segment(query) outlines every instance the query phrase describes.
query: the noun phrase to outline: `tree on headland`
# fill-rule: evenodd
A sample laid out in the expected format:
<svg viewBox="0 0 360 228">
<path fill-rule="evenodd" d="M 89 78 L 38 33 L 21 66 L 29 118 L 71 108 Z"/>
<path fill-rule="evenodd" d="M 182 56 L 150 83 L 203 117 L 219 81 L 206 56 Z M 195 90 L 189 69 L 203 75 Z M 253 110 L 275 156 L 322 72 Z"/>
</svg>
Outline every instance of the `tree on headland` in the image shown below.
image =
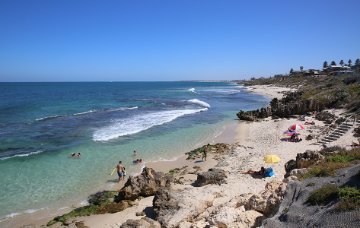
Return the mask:
<svg viewBox="0 0 360 228">
<path fill-rule="evenodd" d="M 303 66 L 300 66 L 300 70 L 302 73 L 303 69 Z"/>
<path fill-rule="evenodd" d="M 355 65 L 360 65 L 360 59 L 358 58 L 357 60 L 356 58 Z"/>
<path fill-rule="evenodd" d="M 323 66 L 324 69 L 328 67 L 328 62 L 326 61 L 324 61 Z"/>
<path fill-rule="evenodd" d="M 338 63 L 342 66 L 344 65 L 344 61 L 342 60 Z"/>
<path fill-rule="evenodd" d="M 290 74 L 293 74 L 294 71 L 292 67 L 290 70 Z"/>
<path fill-rule="evenodd" d="M 348 66 L 350 67 L 352 64 L 352 60 L 350 58 L 348 61 Z"/>
<path fill-rule="evenodd" d="M 332 61 L 330 65 L 332 66 L 336 66 L 336 65 L 335 61 Z"/>
</svg>

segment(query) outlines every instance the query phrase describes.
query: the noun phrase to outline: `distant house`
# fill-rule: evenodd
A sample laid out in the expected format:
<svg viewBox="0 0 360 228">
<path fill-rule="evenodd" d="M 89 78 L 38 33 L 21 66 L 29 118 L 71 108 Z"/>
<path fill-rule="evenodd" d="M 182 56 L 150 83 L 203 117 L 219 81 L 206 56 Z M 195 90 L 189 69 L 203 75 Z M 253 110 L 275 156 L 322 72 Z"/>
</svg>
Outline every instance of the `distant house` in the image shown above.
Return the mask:
<svg viewBox="0 0 360 228">
<path fill-rule="evenodd" d="M 293 71 L 291 74 L 290 72 L 290 76 L 318 76 L 320 74 L 320 70 L 312 69 L 307 69 L 309 70 L 297 71 Z"/>
<path fill-rule="evenodd" d="M 307 69 L 309 70 L 305 70 L 303 73 L 304 76 L 318 76 L 320 74 L 320 70 L 312 69 Z"/>
<path fill-rule="evenodd" d="M 351 67 L 347 66 L 346 66 L 331 65 L 326 68 L 324 68 L 324 71 L 329 75 L 338 75 L 349 74 L 353 74 L 353 70 L 351 70 Z"/>
<path fill-rule="evenodd" d="M 359 64 L 352 66 L 351 69 L 353 72 L 360 73 L 360 64 Z"/>
</svg>

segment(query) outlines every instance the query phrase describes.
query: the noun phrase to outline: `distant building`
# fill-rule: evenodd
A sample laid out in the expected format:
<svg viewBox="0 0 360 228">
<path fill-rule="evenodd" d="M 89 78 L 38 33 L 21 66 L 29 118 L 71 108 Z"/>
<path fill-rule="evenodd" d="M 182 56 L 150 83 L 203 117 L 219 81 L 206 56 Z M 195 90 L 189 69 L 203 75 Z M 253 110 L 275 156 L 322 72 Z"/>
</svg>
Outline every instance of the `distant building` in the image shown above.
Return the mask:
<svg viewBox="0 0 360 228">
<path fill-rule="evenodd" d="M 316 76 L 320 75 L 320 70 L 312 69 L 307 69 L 309 70 L 297 71 L 293 71 L 292 74 L 291 72 L 289 76 Z"/>
<path fill-rule="evenodd" d="M 310 69 L 306 70 L 303 72 L 304 76 L 318 76 L 320 74 L 320 70 L 313 69 Z"/>
<path fill-rule="evenodd" d="M 353 72 L 360 73 L 360 64 L 359 64 L 352 66 L 351 69 Z"/>
<path fill-rule="evenodd" d="M 324 69 L 324 71 L 329 75 L 338 75 L 349 74 L 353 74 L 353 70 L 351 70 L 351 67 L 347 66 L 346 66 L 331 65 Z"/>
</svg>

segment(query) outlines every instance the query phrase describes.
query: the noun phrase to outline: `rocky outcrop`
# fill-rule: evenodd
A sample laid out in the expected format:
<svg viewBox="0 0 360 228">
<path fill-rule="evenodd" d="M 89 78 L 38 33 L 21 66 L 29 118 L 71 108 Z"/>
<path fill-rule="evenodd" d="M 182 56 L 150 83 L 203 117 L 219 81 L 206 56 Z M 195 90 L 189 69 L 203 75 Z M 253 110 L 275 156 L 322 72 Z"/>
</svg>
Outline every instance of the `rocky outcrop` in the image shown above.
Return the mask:
<svg viewBox="0 0 360 228">
<path fill-rule="evenodd" d="M 261 213 L 266 216 L 270 216 L 276 213 L 279 205 L 280 205 L 281 200 L 285 193 L 286 187 L 286 183 L 275 181 L 266 184 L 265 190 L 257 194 L 251 195 L 249 198 L 249 195 L 245 195 L 238 200 L 237 206 L 244 206 L 246 211 L 250 210 L 254 210 Z"/>
<path fill-rule="evenodd" d="M 327 111 L 324 111 L 317 113 L 315 117 L 315 119 L 322 121 L 327 124 L 331 124 L 335 119 L 336 118 L 335 115 L 334 115 Z"/>
<path fill-rule="evenodd" d="M 262 108 L 260 109 L 259 109 L 251 111 L 241 111 L 237 113 L 237 117 L 241 120 L 250 121 L 255 121 L 258 119 L 266 118 L 270 116 L 271 116 L 271 110 L 268 108 Z"/>
<path fill-rule="evenodd" d="M 277 213 L 273 217 L 265 219 L 262 225 L 266 228 L 277 228 L 300 227 L 360 227 L 360 218 L 359 220 L 360 209 L 350 210 L 338 210 L 337 207 L 340 202 L 337 198 L 323 205 L 309 205 L 307 202 L 309 195 L 316 190 L 326 185 L 330 184 L 338 187 L 347 186 L 354 186 L 358 188 L 360 184 L 359 174 L 360 170 L 360 166 L 358 163 L 357 165 L 339 170 L 334 177 L 309 178 L 301 182 L 297 181 L 289 182 L 286 193 L 280 205 Z"/>
<path fill-rule="evenodd" d="M 247 111 L 240 110 L 237 114 L 237 116 L 240 120 L 253 121 L 260 119 L 265 118 L 272 116 L 274 118 L 288 118 L 294 115 L 301 115 L 305 114 L 309 112 L 317 111 L 321 111 L 326 108 L 326 105 L 322 103 L 315 99 L 302 99 L 302 92 L 298 91 L 296 92 L 291 92 L 287 94 L 284 98 L 280 99 L 274 98 L 270 103 L 270 107 L 262 108 L 257 110 Z"/>
<path fill-rule="evenodd" d="M 120 202 L 122 200 L 134 200 L 141 196 L 141 197 L 145 197 L 152 196 L 162 187 L 170 187 L 171 177 L 160 172 L 155 172 L 153 169 L 145 167 L 140 175 L 136 176 L 130 176 L 124 186 L 119 192 L 119 193 L 115 199 L 116 202 Z"/>
<path fill-rule="evenodd" d="M 195 183 L 195 186 L 201 187 L 210 184 L 216 184 L 220 185 L 226 183 L 226 180 L 227 176 L 224 170 L 220 169 L 212 168 L 214 169 L 210 169 L 206 172 L 201 173 L 197 175 L 197 179 Z"/>
<path fill-rule="evenodd" d="M 316 164 L 324 160 L 326 158 L 318 152 L 314 151 L 307 151 L 304 153 L 298 153 L 296 157 L 296 165 L 298 169 L 307 168 L 312 165 L 315 164 Z"/>
<path fill-rule="evenodd" d="M 315 164 L 317 164 L 325 159 L 325 158 L 320 152 L 312 151 L 307 151 L 304 153 L 298 153 L 296 157 L 296 160 L 291 159 L 293 160 L 288 161 L 285 165 L 286 174 L 285 177 L 288 177 L 290 174 L 291 176 L 291 171 L 295 169 L 302 169 L 307 168 L 312 165 Z"/>
<path fill-rule="evenodd" d="M 146 217 L 142 218 L 138 220 L 135 220 L 129 219 L 124 223 L 119 227 L 121 228 L 157 228 L 161 228 L 161 227 L 160 223 L 156 221 Z"/>
<path fill-rule="evenodd" d="M 167 224 L 169 217 L 172 217 L 179 209 L 179 203 L 175 198 L 174 193 L 172 193 L 169 189 L 165 188 L 161 188 L 155 195 L 155 196 L 153 200 L 153 205 L 154 211 L 156 215 L 157 221 L 159 221 L 162 225 Z"/>
<path fill-rule="evenodd" d="M 195 149 L 189 152 L 185 153 L 188 157 L 187 156 L 187 160 L 191 159 L 193 160 L 197 158 L 202 158 L 202 156 L 207 146 L 207 151 L 208 153 L 212 153 L 216 155 L 224 154 L 225 153 L 230 149 L 230 145 L 229 144 L 221 143 L 216 143 L 218 144 L 211 145 L 209 144 Z"/>
</svg>

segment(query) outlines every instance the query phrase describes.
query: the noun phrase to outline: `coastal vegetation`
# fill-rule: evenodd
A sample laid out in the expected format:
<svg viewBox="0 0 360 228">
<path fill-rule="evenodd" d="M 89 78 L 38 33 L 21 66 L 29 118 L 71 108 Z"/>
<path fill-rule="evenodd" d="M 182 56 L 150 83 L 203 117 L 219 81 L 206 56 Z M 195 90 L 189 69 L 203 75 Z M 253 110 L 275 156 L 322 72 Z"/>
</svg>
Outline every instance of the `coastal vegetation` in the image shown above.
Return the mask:
<svg viewBox="0 0 360 228">
<path fill-rule="evenodd" d="M 313 206 L 316 205 L 326 205 L 332 202 L 336 202 L 335 210 L 339 211 L 343 211 L 354 210 L 360 207 L 360 189 L 353 187 L 346 186 L 344 187 L 339 187 L 333 184 L 326 184 L 320 188 L 311 192 L 307 199 L 306 203 Z"/>
<path fill-rule="evenodd" d="M 47 226 L 50 226 L 54 224 L 59 222 L 65 225 L 70 219 L 77 217 L 84 216 L 88 216 L 94 214 L 115 213 L 119 211 L 123 210 L 124 205 L 119 206 L 115 206 L 115 204 L 113 203 L 115 195 L 119 192 L 115 191 L 102 191 L 89 196 L 89 197 L 88 201 L 89 205 L 77 208 L 66 214 L 59 216 L 56 217 L 47 223 Z"/>
<path fill-rule="evenodd" d="M 344 108 L 351 112 L 359 114 L 360 112 L 360 76 L 357 72 L 352 74 L 336 75 L 321 75 L 311 76 L 299 75 L 295 76 L 279 75 L 267 78 L 261 78 L 249 80 L 237 81 L 237 83 L 247 86 L 260 85 L 270 85 L 282 87 L 286 87 L 296 89 L 296 91 L 286 93 L 284 97 L 281 99 L 274 98 L 268 107 L 249 111 L 245 110 L 241 110 L 236 114 L 240 120 L 252 121 L 271 116 L 275 118 L 288 118 L 294 115 L 302 115 L 310 112 L 333 108 Z"/>
<path fill-rule="evenodd" d="M 324 155 L 325 159 L 322 162 L 316 163 L 309 167 L 307 172 L 303 174 L 299 175 L 299 177 L 301 180 L 314 177 L 321 177 L 334 176 L 337 170 L 356 164 L 360 162 L 360 148 L 355 148 L 350 150 L 346 150 L 343 148 L 339 148 L 341 149 L 337 151 L 327 152 L 330 150 L 324 150 L 320 151 L 320 154 Z"/>
</svg>

